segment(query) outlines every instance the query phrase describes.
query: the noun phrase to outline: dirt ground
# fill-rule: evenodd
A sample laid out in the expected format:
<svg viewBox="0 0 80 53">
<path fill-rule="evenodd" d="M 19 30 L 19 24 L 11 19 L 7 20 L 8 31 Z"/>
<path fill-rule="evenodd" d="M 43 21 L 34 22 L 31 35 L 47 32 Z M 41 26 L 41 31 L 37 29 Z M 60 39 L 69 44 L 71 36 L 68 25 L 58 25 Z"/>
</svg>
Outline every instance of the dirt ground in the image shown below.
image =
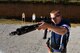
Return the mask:
<svg viewBox="0 0 80 53">
<path fill-rule="evenodd" d="M 9 34 L 10 32 L 15 30 L 17 28 L 21 26 L 21 25 L 7 24 L 0 24 L 0 53 L 48 53 L 47 48 L 45 43 L 47 43 L 45 42 L 47 41 L 42 39 L 43 35 L 43 31 L 42 30 L 40 31 L 36 30 L 28 33 L 21 36 L 16 36 L 18 35 L 13 36 L 9 36 Z M 78 27 L 72 27 L 71 30 L 70 40 L 68 44 L 67 51 L 67 53 L 80 53 L 80 50 L 79 52 L 80 48 L 80 40 L 79 42 L 80 38 L 80 33 L 79 35 L 80 31 L 80 26 L 76 26 Z M 50 35 L 50 33 L 47 34 Z"/>
</svg>

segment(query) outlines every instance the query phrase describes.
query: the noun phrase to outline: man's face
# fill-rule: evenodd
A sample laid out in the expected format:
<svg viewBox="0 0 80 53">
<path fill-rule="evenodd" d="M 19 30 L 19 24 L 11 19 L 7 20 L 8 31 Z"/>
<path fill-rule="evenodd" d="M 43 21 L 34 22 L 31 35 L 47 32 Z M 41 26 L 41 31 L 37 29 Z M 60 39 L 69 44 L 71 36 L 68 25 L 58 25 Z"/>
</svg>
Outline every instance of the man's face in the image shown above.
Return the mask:
<svg viewBox="0 0 80 53">
<path fill-rule="evenodd" d="M 61 18 L 60 14 L 58 14 L 50 13 L 50 15 L 51 21 L 55 23 L 56 24 L 60 23 L 61 19 Z"/>
</svg>

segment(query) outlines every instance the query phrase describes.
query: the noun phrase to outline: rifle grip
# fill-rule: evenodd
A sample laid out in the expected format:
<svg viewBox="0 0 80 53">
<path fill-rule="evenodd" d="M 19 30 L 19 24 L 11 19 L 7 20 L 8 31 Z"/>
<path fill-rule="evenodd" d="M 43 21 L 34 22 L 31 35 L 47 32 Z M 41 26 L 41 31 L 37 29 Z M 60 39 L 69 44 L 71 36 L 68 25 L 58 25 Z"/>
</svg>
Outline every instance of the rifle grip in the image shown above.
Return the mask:
<svg viewBox="0 0 80 53">
<path fill-rule="evenodd" d="M 47 37 L 47 28 L 44 32 L 43 40 L 44 39 L 48 38 Z"/>
</svg>

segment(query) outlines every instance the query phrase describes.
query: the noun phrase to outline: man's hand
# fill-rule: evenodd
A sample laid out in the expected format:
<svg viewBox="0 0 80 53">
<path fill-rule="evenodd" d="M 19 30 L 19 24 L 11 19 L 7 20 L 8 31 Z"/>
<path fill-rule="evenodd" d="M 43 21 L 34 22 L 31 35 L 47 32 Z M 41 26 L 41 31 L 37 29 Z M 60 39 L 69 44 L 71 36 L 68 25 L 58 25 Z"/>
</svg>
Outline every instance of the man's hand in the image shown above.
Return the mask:
<svg viewBox="0 0 80 53">
<path fill-rule="evenodd" d="M 40 26 L 39 24 L 38 30 L 44 29 L 42 30 L 48 29 L 49 24 L 48 24 L 44 22 L 39 22 Z"/>
</svg>

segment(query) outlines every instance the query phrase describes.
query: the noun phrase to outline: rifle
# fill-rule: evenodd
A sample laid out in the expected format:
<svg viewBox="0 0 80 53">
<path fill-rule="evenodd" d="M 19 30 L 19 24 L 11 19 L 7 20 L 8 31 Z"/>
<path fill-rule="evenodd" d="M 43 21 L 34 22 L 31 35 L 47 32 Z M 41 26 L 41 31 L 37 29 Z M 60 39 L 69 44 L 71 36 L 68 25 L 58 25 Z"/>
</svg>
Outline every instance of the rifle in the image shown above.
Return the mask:
<svg viewBox="0 0 80 53">
<path fill-rule="evenodd" d="M 23 26 L 19 28 L 15 29 L 17 30 L 10 33 L 8 34 L 12 36 L 15 35 L 19 35 L 19 36 L 32 31 L 36 30 L 36 28 L 41 24 L 32 24 L 34 25 L 27 26 Z M 41 19 L 41 21 L 45 21 L 43 22 L 50 23 L 51 25 L 51 22 L 52 24 L 51 19 L 47 18 L 45 19 Z M 47 37 L 47 28 L 44 32 L 43 40 L 44 39 L 48 38 Z"/>
</svg>

